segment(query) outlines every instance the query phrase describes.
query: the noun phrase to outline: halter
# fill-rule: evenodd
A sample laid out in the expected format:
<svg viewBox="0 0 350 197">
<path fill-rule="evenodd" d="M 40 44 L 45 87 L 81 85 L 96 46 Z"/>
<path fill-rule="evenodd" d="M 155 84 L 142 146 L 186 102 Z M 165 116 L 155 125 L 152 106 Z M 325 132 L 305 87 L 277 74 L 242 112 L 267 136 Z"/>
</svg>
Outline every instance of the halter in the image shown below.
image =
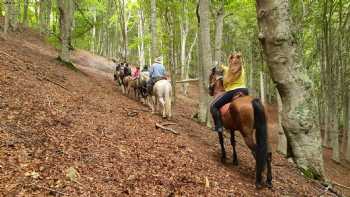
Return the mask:
<svg viewBox="0 0 350 197">
<path fill-rule="evenodd" d="M 214 81 L 213 82 L 209 84 L 209 88 L 214 88 L 215 85 L 217 81 L 222 80 L 223 80 L 223 76 L 219 75 L 220 76 L 216 76 Z"/>
<path fill-rule="evenodd" d="M 214 93 L 214 88 L 217 82 L 217 81 L 222 80 L 223 80 L 223 76 L 221 75 L 217 75 L 215 72 L 216 77 L 215 75 L 215 80 L 212 80 L 214 81 L 210 83 L 208 89 L 210 95 L 213 95 Z"/>
</svg>

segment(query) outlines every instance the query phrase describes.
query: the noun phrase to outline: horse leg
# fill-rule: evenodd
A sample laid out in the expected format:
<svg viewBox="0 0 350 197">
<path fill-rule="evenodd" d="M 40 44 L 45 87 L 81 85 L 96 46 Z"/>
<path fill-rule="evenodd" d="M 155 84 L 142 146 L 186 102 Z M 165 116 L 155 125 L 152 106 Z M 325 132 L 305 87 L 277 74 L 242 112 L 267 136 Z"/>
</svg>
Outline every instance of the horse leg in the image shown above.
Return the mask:
<svg viewBox="0 0 350 197">
<path fill-rule="evenodd" d="M 248 135 L 242 134 L 244 136 L 244 140 L 246 144 L 251 151 L 252 154 L 255 160 L 256 156 L 255 144 L 253 138 L 253 136 L 252 135 Z"/>
<path fill-rule="evenodd" d="M 125 94 L 125 89 L 124 85 L 121 85 L 122 93 Z"/>
<path fill-rule="evenodd" d="M 162 118 L 166 118 L 166 113 L 165 102 L 163 97 L 159 97 L 159 101 L 162 113 Z"/>
<path fill-rule="evenodd" d="M 226 153 L 225 149 L 224 144 L 223 132 L 218 132 L 219 140 L 221 148 L 222 153 L 221 158 L 221 162 L 224 163 L 225 163 L 226 159 Z"/>
<path fill-rule="evenodd" d="M 152 112 L 154 115 L 157 111 L 157 100 L 155 96 L 153 96 L 151 97 L 152 103 L 151 107 L 152 105 Z"/>
<path fill-rule="evenodd" d="M 231 130 L 231 144 L 233 148 L 233 165 L 237 166 L 239 162 L 238 161 L 236 150 L 236 146 L 235 135 L 235 131 L 233 130 Z"/>
<path fill-rule="evenodd" d="M 256 148 L 256 146 L 254 142 L 253 137 L 252 135 L 246 135 L 244 132 L 245 136 L 244 138 L 245 142 L 251 151 L 254 158 L 255 158 L 256 162 L 256 180 L 255 184 L 257 189 L 261 189 L 263 187 L 262 182 L 262 174 L 263 168 L 262 170 L 261 166 L 257 165 Z"/>
<path fill-rule="evenodd" d="M 267 163 L 267 181 L 266 183 L 268 188 L 272 188 L 272 171 L 271 167 L 272 157 L 272 153 L 270 152 L 268 152 Z"/>
</svg>

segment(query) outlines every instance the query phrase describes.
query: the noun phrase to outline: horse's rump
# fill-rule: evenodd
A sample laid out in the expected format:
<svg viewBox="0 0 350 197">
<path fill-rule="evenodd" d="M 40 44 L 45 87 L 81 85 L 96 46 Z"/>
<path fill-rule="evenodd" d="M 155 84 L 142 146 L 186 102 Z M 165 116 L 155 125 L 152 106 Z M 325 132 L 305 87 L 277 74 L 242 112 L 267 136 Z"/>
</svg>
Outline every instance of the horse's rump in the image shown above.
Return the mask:
<svg viewBox="0 0 350 197">
<path fill-rule="evenodd" d="M 220 111 L 222 116 L 222 120 L 225 128 L 229 129 L 233 128 L 234 129 L 241 130 L 241 125 L 251 125 L 254 120 L 253 114 L 253 110 L 251 102 L 254 99 L 250 96 L 243 95 L 234 99 L 229 103 L 225 104 L 224 106 L 220 108 Z"/>
<path fill-rule="evenodd" d="M 154 84 L 153 88 L 153 92 L 155 96 L 162 97 L 167 97 L 167 96 L 171 97 L 171 92 L 172 90 L 170 81 L 169 81 L 165 79 L 161 79 L 159 80 Z"/>
</svg>

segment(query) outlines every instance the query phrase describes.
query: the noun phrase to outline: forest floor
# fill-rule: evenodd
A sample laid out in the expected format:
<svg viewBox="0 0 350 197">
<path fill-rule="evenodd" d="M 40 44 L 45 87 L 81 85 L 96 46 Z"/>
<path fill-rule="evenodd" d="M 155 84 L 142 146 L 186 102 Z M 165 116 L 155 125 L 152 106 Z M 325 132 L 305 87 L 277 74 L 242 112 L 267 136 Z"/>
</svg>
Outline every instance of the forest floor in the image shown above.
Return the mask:
<svg viewBox="0 0 350 197">
<path fill-rule="evenodd" d="M 256 190 L 254 184 L 254 159 L 240 138 L 237 149 L 240 162 L 238 167 L 232 166 L 231 147 L 226 139 L 229 159 L 226 165 L 219 161 L 219 149 L 216 133 L 190 119 L 197 105 L 195 100 L 198 96 L 195 85 L 191 87 L 190 98 L 178 96 L 177 104 L 174 108 L 173 128 L 181 134 L 177 135 L 156 129 L 154 124 L 164 122 L 159 116 L 146 112 L 147 108 L 136 101 L 123 95 L 112 80 L 110 62 L 82 51 L 75 52 L 73 58 L 79 70 L 75 71 L 61 64 L 56 60 L 57 54 L 56 50 L 43 41 L 36 33 L 28 30 L 21 33 L 13 33 L 5 39 L 0 38 L 0 192 L 0 196 L 126 196 L 322 196 L 335 196 L 317 183 L 306 179 L 299 173 L 294 165 L 278 154 L 273 154 L 273 189 Z M 335 166 L 340 172 L 336 175 L 341 183 L 350 186 L 348 169 Z M 129 111 L 141 109 L 134 117 L 127 116 Z M 270 122 L 269 126 L 273 129 L 274 123 Z"/>
</svg>

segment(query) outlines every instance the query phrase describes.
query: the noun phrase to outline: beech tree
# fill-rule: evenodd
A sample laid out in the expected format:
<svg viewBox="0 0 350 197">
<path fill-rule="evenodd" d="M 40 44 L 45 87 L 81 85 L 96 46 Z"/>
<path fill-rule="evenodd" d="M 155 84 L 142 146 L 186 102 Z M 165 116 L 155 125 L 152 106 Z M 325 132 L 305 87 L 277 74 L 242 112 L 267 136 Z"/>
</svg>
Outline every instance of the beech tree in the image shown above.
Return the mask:
<svg viewBox="0 0 350 197">
<path fill-rule="evenodd" d="M 262 46 L 267 59 L 267 63 L 273 80 L 281 96 L 283 108 L 282 115 L 282 125 L 292 150 L 292 154 L 295 161 L 301 169 L 310 173 L 317 177 L 323 176 L 323 161 L 320 132 L 315 121 L 315 107 L 313 101 L 313 96 L 310 90 L 312 87 L 312 82 L 303 69 L 302 65 L 297 62 L 296 55 L 297 44 L 294 39 L 293 35 L 289 10 L 289 2 L 286 0 L 256 0 L 258 24 L 260 28 L 259 37 Z"/>
<path fill-rule="evenodd" d="M 60 59 L 65 62 L 69 62 L 70 60 L 70 51 L 69 51 L 71 36 L 71 31 L 73 18 L 74 8 L 74 4 L 73 0 L 57 0 L 58 10 L 59 8 L 60 24 L 60 34 L 61 48 L 59 56 Z"/>
</svg>

